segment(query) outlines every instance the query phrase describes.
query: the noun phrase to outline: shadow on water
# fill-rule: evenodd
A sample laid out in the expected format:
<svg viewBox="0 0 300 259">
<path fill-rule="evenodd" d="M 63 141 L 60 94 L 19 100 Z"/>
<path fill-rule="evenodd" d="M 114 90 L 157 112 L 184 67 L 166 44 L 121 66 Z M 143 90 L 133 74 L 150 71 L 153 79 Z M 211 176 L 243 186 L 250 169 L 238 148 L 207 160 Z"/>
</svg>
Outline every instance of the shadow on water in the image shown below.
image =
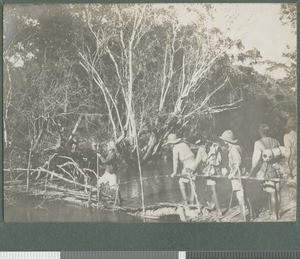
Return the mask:
<svg viewBox="0 0 300 259">
<path fill-rule="evenodd" d="M 14 222 L 141 222 L 141 219 L 119 212 L 108 211 L 99 209 L 89 208 L 59 200 L 43 202 L 43 199 L 25 194 L 18 195 L 13 205 L 5 204 L 5 221 Z M 143 168 L 143 178 L 151 178 L 143 181 L 143 187 L 146 206 L 161 202 L 176 203 L 181 202 L 182 198 L 178 183 L 178 178 L 162 177 L 168 175 L 172 172 L 172 164 L 160 162 Z M 141 189 L 137 171 L 132 168 L 124 172 L 120 171 L 119 175 L 120 181 L 120 191 L 124 202 L 124 206 L 137 207 L 141 207 Z M 251 182 L 246 185 L 246 193 L 252 200 L 254 207 L 261 208 L 265 202 L 264 195 L 261 189 L 261 185 L 256 182 Z M 217 183 L 217 189 L 221 207 L 228 208 L 231 192 L 231 188 L 230 181 L 226 179 L 220 179 Z M 205 204 L 207 200 L 211 200 L 211 192 L 204 178 L 198 177 L 196 181 L 196 189 L 200 203 Z M 238 205 L 236 199 L 233 199 L 232 206 Z M 122 184 L 127 181 L 129 183 Z"/>
<path fill-rule="evenodd" d="M 150 177 L 168 175 L 172 172 L 172 164 L 159 163 L 151 167 L 144 168 L 143 173 L 143 177 L 150 178 L 143 181 L 143 186 L 145 198 L 145 204 L 149 205 L 161 202 L 178 203 L 182 202 L 182 198 L 178 183 L 179 177 L 172 178 L 168 177 L 163 178 L 152 178 Z M 244 185 L 246 195 L 250 198 L 255 208 L 259 209 L 266 206 L 266 198 L 261 185 L 259 182 L 247 181 Z M 141 206 L 141 195 L 140 183 L 138 180 L 127 185 L 121 185 L 120 188 L 122 195 L 125 199 L 128 206 Z M 228 208 L 231 192 L 231 182 L 227 179 L 217 179 L 217 189 L 220 205 L 222 208 Z M 196 177 L 196 190 L 199 201 L 202 205 L 206 204 L 206 201 L 211 201 L 212 192 L 209 186 L 206 185 L 206 180 L 201 177 Z M 232 206 L 239 205 L 234 196 Z"/>
<path fill-rule="evenodd" d="M 65 202 L 66 201 L 49 201 L 43 202 L 43 199 L 32 196 L 23 196 L 18 198 L 13 206 L 5 206 L 5 211 L 4 220 L 7 222 L 140 222 L 141 220 L 137 218 L 123 213 L 110 211 L 101 210 L 93 208 L 89 208 L 82 206 Z"/>
</svg>

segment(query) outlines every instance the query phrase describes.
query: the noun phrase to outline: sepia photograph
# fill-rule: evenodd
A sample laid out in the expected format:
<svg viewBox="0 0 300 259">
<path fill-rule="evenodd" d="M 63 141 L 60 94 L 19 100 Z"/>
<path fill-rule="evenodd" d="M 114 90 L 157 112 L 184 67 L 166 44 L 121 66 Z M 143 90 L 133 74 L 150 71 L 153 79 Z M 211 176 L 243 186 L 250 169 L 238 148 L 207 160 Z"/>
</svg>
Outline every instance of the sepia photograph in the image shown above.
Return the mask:
<svg viewBox="0 0 300 259">
<path fill-rule="evenodd" d="M 292 3 L 186 4 L 3 4 L 3 174 L 4 222 L 69 222 L 160 223 L 192 222 L 196 224 L 214 222 L 296 222 L 297 170 L 297 82 L 296 78 L 297 56 L 297 5 Z"/>
</svg>

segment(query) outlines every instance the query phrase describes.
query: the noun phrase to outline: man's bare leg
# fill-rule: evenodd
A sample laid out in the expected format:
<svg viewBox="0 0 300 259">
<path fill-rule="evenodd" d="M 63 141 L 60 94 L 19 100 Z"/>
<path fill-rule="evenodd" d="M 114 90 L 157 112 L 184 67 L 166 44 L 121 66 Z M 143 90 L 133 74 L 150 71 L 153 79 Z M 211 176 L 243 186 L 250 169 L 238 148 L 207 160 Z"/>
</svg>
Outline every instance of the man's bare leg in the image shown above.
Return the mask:
<svg viewBox="0 0 300 259">
<path fill-rule="evenodd" d="M 218 212 L 219 213 L 221 213 L 222 215 L 222 213 L 219 203 L 218 196 L 216 191 L 216 187 L 215 185 L 211 185 L 212 195 L 212 200 L 215 205 Z"/>
<path fill-rule="evenodd" d="M 191 187 L 190 202 L 190 204 L 194 204 L 195 202 L 195 197 L 196 199 L 194 192 L 196 190 L 195 187 L 195 182 L 193 181 L 190 182 Z"/>
<path fill-rule="evenodd" d="M 276 211 L 277 209 L 277 199 L 276 195 L 277 196 L 275 191 L 273 192 L 271 192 L 270 195 L 270 205 L 271 203 L 270 210 L 271 216 L 277 219 Z"/>
<path fill-rule="evenodd" d="M 239 190 L 237 191 L 236 192 L 236 196 L 238 200 L 239 204 L 240 212 L 243 218 L 245 219 L 246 217 L 245 202 L 244 196 L 244 192 L 243 190 Z"/>
<path fill-rule="evenodd" d="M 184 204 L 187 204 L 188 203 L 187 198 L 185 183 L 185 180 L 187 179 L 181 178 L 180 177 L 179 182 L 180 190 L 183 197 Z"/>
<path fill-rule="evenodd" d="M 281 207 L 281 194 L 280 190 L 276 190 L 277 200 L 277 212 L 276 210 L 277 214 L 277 219 L 280 218 L 281 218 L 281 212 L 282 214 Z"/>
</svg>

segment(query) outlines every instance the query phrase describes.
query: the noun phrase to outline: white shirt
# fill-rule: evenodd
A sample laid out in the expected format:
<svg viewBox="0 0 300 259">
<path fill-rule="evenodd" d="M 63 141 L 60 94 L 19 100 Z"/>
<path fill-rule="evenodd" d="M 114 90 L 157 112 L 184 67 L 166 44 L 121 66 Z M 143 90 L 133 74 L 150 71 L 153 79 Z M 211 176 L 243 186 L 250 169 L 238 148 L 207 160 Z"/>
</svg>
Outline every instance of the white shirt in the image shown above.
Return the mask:
<svg viewBox="0 0 300 259">
<path fill-rule="evenodd" d="M 290 131 L 289 133 L 284 135 L 284 141 L 285 153 L 285 157 L 289 158 L 292 154 L 296 154 L 296 150 L 297 136 L 295 131 Z"/>
<path fill-rule="evenodd" d="M 98 182 L 99 186 L 101 183 L 108 184 L 109 184 L 110 187 L 115 188 L 117 187 L 117 179 L 116 174 L 113 174 L 106 172 L 99 178 Z"/>
<path fill-rule="evenodd" d="M 182 142 L 175 145 L 174 144 L 173 151 L 173 171 L 174 173 L 177 172 L 177 168 L 179 160 L 182 163 L 184 168 L 188 168 L 194 170 L 195 170 L 195 156 L 194 154 L 186 143 Z"/>
</svg>

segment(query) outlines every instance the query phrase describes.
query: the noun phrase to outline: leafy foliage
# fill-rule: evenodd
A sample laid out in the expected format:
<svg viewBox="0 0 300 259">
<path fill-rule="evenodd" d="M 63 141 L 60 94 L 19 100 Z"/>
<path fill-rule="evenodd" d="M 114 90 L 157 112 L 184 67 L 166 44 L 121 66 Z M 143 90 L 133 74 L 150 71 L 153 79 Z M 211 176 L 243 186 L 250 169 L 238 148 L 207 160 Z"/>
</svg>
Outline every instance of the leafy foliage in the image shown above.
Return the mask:
<svg viewBox="0 0 300 259">
<path fill-rule="evenodd" d="M 108 5 L 90 4 L 88 5 L 63 5 L 55 6 L 43 5 L 33 9 L 23 8 L 7 9 L 4 19 L 4 56 L 5 76 L 4 91 L 5 101 L 4 105 L 5 141 L 7 148 L 18 146 L 26 150 L 30 148 L 44 160 L 51 150 L 69 150 L 75 140 L 82 154 L 89 155 L 92 142 L 101 143 L 110 139 L 118 139 L 124 135 L 121 152 L 126 158 L 136 159 L 137 143 L 144 162 L 155 159 L 167 134 L 173 132 L 184 135 L 190 142 L 199 138 L 215 138 L 226 128 L 234 128 L 249 150 L 252 144 L 258 124 L 264 121 L 273 125 L 278 132 L 283 131 L 282 125 L 290 113 L 295 112 L 295 57 L 290 53 L 285 56 L 293 61 L 290 66 L 263 60 L 259 49 L 245 50 L 241 40 L 228 38 L 219 28 L 208 28 L 204 22 L 213 17 L 211 4 L 200 10 L 193 10 L 192 4 L 189 11 L 194 11 L 198 15 L 195 21 L 185 24 L 181 22 L 172 6 L 164 6 L 160 8 L 154 5 Z M 254 66 L 267 62 L 270 70 L 282 69 L 286 70 L 286 78 L 276 79 L 269 75 L 258 73 Z M 287 19 L 293 22 L 293 5 L 282 5 L 282 19 Z"/>
</svg>

